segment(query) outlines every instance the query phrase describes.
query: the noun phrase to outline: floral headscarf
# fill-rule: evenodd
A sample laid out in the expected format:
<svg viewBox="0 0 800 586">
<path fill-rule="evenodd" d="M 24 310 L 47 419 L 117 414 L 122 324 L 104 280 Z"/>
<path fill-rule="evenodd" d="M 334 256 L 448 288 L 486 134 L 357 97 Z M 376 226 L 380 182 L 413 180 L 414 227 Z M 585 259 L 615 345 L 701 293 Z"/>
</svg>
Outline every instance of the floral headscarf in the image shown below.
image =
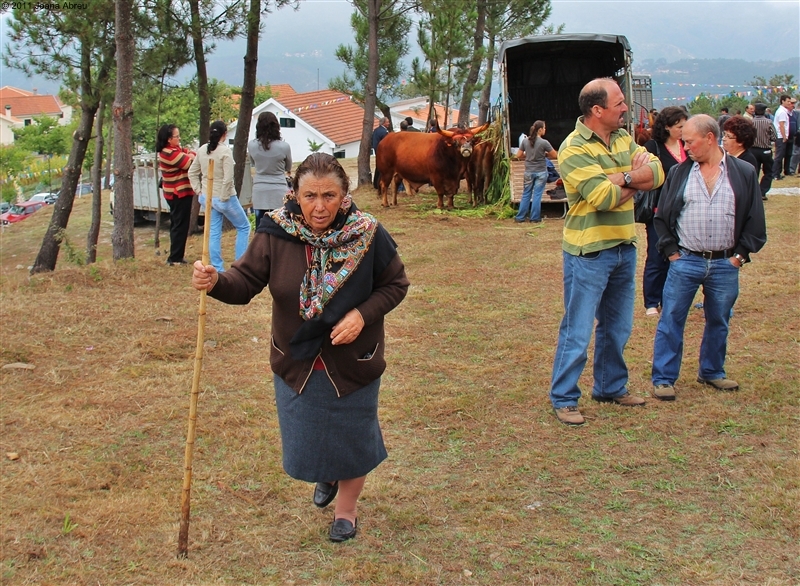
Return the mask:
<svg viewBox="0 0 800 586">
<path fill-rule="evenodd" d="M 322 234 L 315 234 L 307 224 L 293 193 L 289 193 L 286 197 L 284 206 L 269 213 L 270 218 L 290 236 L 298 239 L 311 247 L 311 261 L 302 282 L 299 296 L 301 317 L 307 321 L 322 313 L 327 304 L 356 270 L 369 249 L 378 228 L 378 220 L 370 214 L 357 209 L 349 194 L 344 197 L 338 213 L 331 227 Z"/>
</svg>

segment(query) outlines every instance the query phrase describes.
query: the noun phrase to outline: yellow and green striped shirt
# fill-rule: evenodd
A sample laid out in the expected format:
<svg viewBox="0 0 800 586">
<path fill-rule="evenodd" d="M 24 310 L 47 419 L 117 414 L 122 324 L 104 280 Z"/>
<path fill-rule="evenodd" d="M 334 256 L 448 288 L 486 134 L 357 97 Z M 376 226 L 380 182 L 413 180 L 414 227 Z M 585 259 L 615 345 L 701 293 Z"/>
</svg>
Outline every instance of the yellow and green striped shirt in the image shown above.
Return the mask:
<svg viewBox="0 0 800 586">
<path fill-rule="evenodd" d="M 625 243 L 632 243 L 636 241 L 632 198 L 620 205 L 621 187 L 612 184 L 607 177 L 611 173 L 630 171 L 632 158 L 637 151 L 645 151 L 644 147 L 638 146 L 627 132 L 621 129 L 612 132 L 610 136 L 610 147 L 597 135 L 584 125 L 582 117 L 577 120 L 575 130 L 563 141 L 558 154 L 559 169 L 570 206 L 565 219 L 562 248 L 568 253 L 578 255 L 604 250 Z M 659 159 L 650 153 L 650 165 L 655 180 L 654 189 L 664 182 L 664 173 Z"/>
</svg>

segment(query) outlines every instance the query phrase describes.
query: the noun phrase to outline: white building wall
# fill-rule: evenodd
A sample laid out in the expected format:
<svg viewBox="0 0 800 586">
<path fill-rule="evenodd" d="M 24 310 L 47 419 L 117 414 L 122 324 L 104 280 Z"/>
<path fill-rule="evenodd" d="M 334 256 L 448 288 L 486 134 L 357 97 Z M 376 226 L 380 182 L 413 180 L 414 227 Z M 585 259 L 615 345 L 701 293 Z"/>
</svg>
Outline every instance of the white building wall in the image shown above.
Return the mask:
<svg viewBox="0 0 800 586">
<path fill-rule="evenodd" d="M 269 111 L 275 114 L 278 119 L 285 118 L 295 119 L 295 127 L 291 128 L 281 127 L 281 137 L 291 147 L 292 159 L 294 164 L 301 162 L 312 152 L 309 146 L 309 139 L 316 143 L 323 145 L 319 151 L 332 154 L 336 150 L 333 143 L 295 115 L 282 109 L 279 104 L 267 102 L 255 110 L 250 127 L 248 142 L 255 138 L 255 128 L 258 116 L 263 111 Z M 236 134 L 237 126 L 229 130 L 228 138 L 229 144 L 233 144 Z"/>
<path fill-rule="evenodd" d="M 68 105 L 62 105 L 61 108 L 63 115 L 58 121 L 60 125 L 67 125 L 71 122 L 73 113 L 73 107 Z"/>
<path fill-rule="evenodd" d="M 12 129 L 14 125 L 13 123 L 4 118 L 0 118 L 0 145 L 10 145 L 14 143 L 14 137 Z"/>
</svg>

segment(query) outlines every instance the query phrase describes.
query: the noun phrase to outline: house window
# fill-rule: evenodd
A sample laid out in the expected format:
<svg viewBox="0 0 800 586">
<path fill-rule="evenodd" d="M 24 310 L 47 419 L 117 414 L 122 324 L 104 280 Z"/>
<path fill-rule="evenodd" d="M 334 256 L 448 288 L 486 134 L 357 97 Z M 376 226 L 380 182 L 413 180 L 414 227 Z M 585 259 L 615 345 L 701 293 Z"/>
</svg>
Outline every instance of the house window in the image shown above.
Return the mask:
<svg viewBox="0 0 800 586">
<path fill-rule="evenodd" d="M 345 152 L 344 150 L 340 150 L 338 151 L 334 151 L 333 156 L 336 158 L 341 159 L 345 158 Z"/>
<path fill-rule="evenodd" d="M 285 128 L 294 128 L 296 123 L 295 119 L 291 118 L 281 118 L 279 119 L 280 127 Z"/>
<path fill-rule="evenodd" d="M 30 119 L 25 119 L 24 122 L 24 126 L 30 126 L 32 124 L 32 120 Z"/>
</svg>

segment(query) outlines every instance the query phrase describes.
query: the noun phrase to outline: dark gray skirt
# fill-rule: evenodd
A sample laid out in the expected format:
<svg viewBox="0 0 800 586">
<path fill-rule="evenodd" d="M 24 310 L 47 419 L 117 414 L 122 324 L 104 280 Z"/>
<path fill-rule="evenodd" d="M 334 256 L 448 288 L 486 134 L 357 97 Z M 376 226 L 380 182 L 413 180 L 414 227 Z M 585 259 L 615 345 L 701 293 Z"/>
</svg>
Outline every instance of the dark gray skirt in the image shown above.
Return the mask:
<svg viewBox="0 0 800 586">
<path fill-rule="evenodd" d="M 311 375 L 302 393 L 298 394 L 278 376 L 274 375 L 275 394 L 282 442 L 283 466 L 287 474 L 296 479 L 311 482 L 328 482 L 357 478 L 365 475 L 378 466 L 387 456 L 378 420 L 377 413 L 380 378 L 359 390 L 339 398 L 324 370 L 314 370 Z"/>
</svg>

